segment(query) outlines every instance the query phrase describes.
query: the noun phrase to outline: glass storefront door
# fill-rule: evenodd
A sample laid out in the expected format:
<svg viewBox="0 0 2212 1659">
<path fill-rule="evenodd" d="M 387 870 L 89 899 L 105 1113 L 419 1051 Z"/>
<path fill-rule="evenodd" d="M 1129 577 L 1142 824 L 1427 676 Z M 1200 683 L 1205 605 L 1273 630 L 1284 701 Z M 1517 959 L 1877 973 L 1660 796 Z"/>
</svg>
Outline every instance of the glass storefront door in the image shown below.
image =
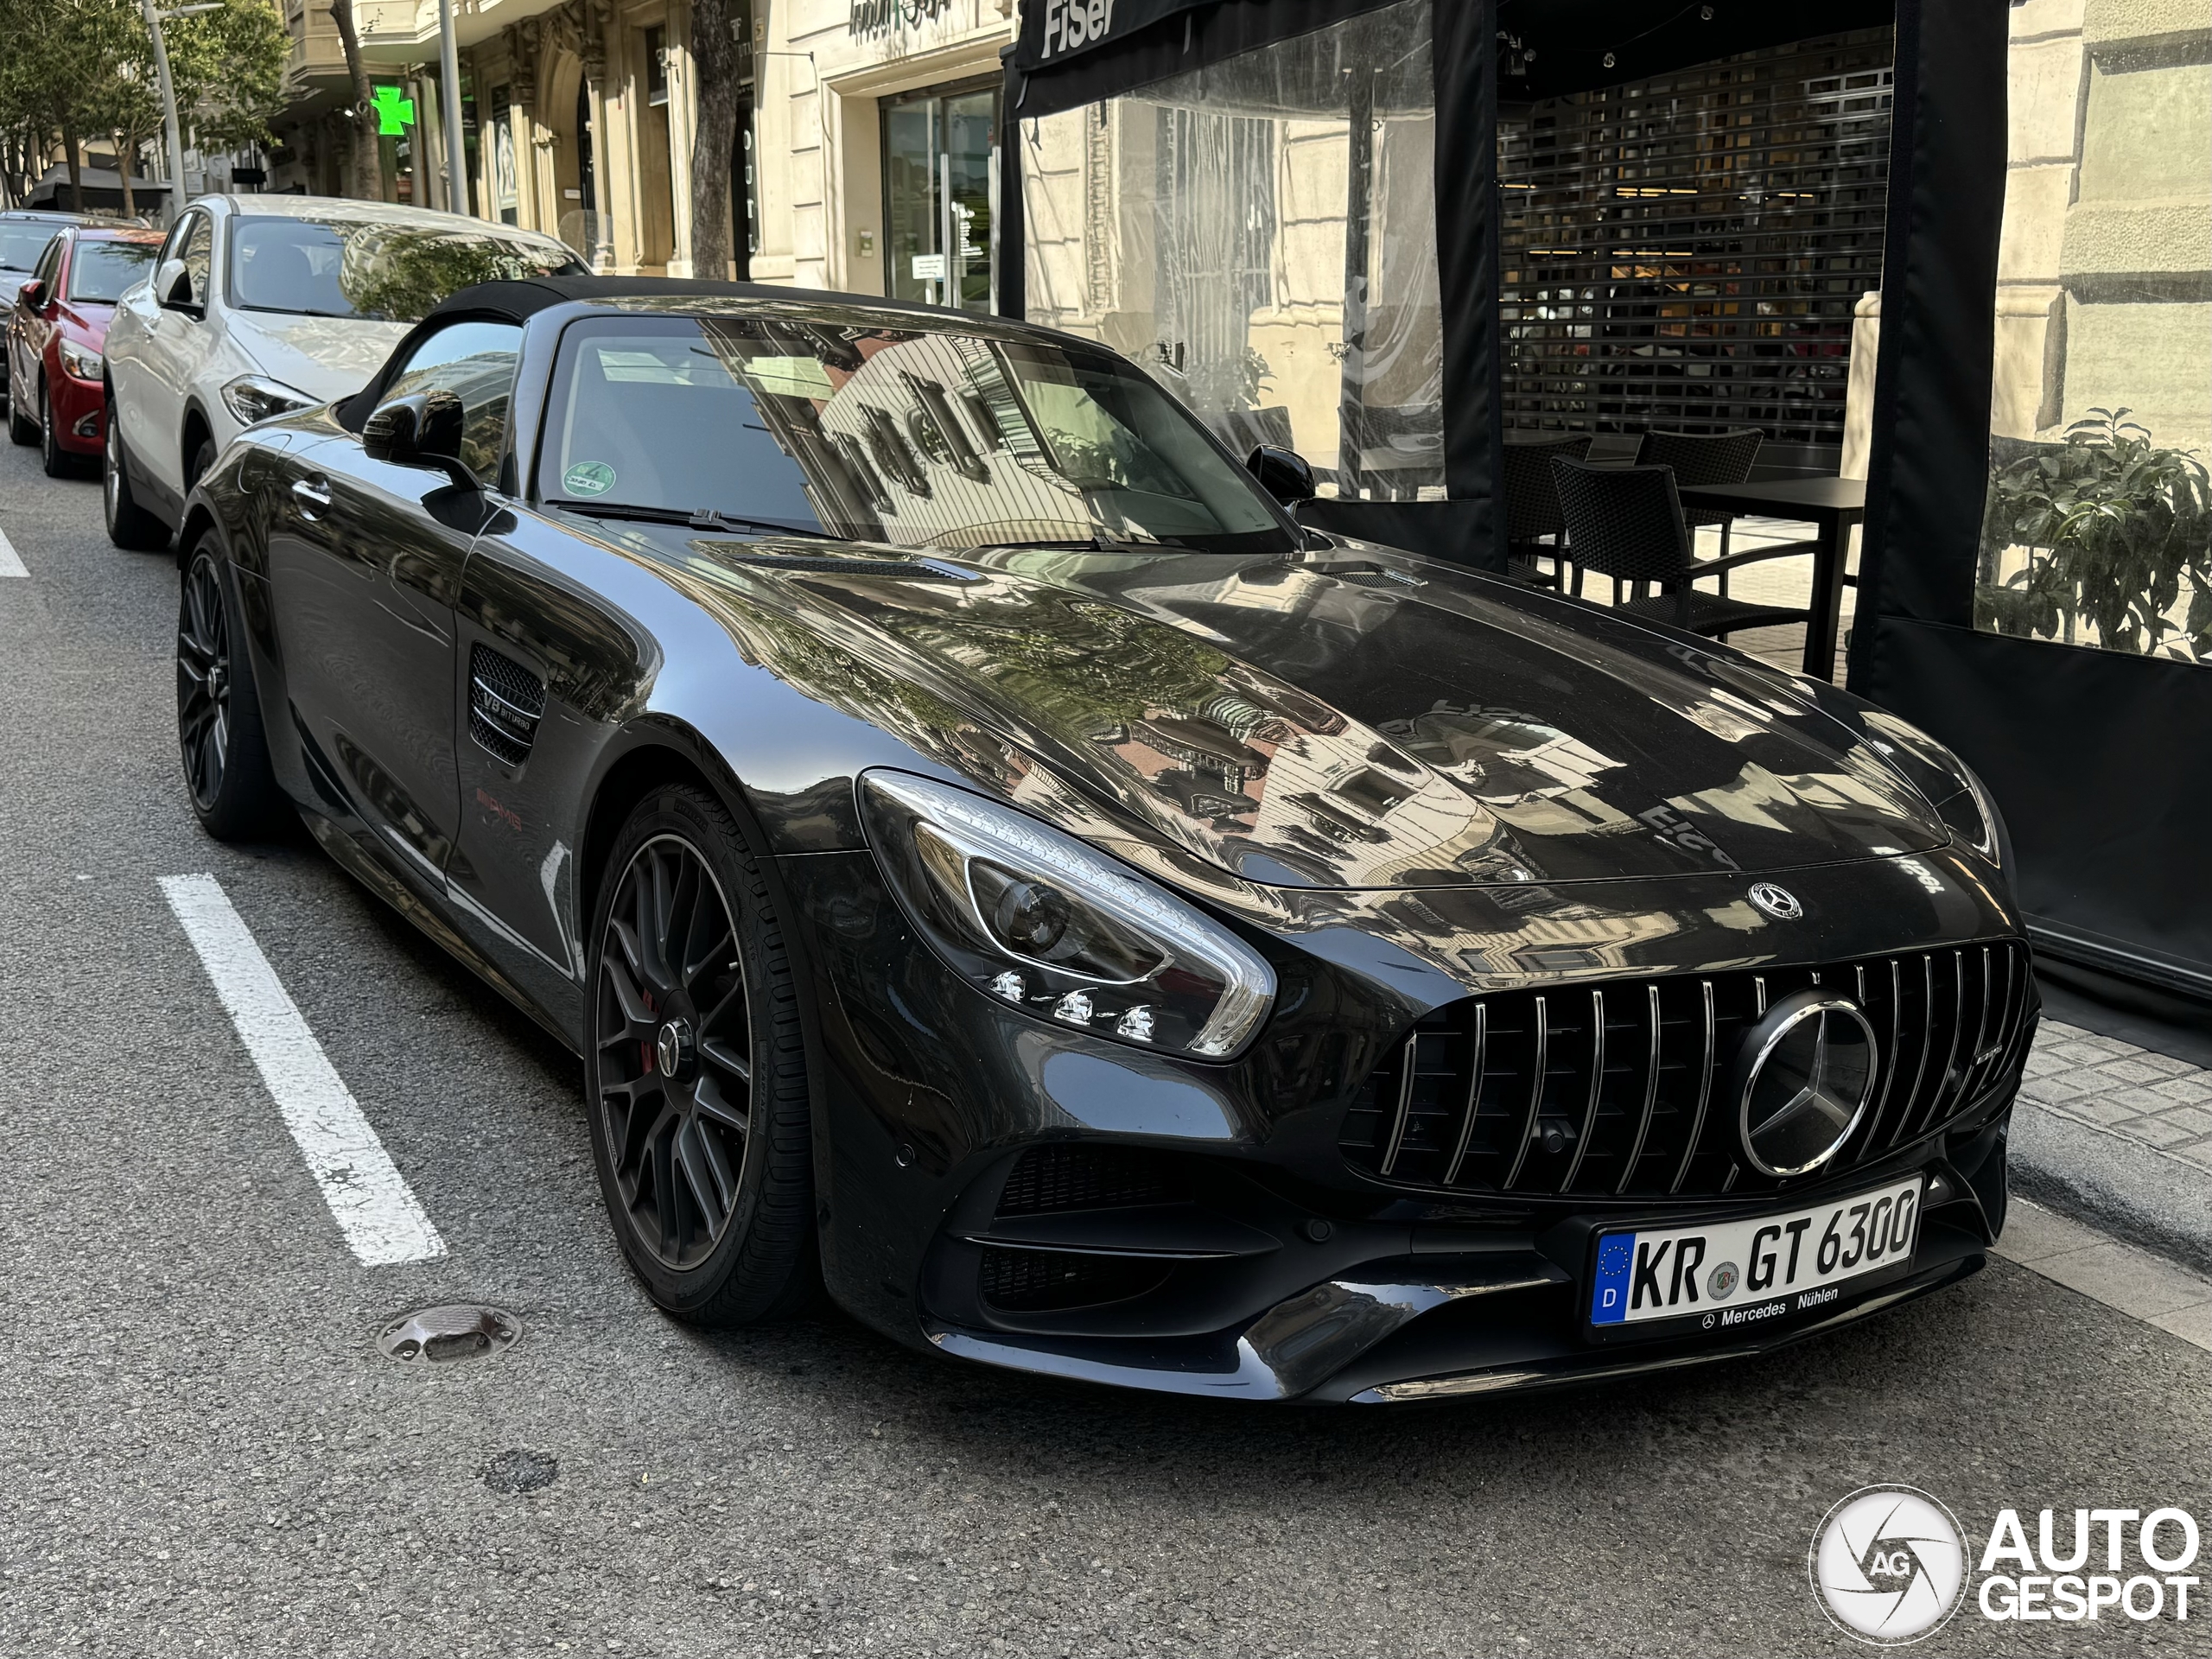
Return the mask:
<svg viewBox="0 0 2212 1659">
<path fill-rule="evenodd" d="M 882 105 L 886 238 L 889 296 L 988 314 L 993 308 L 992 249 L 999 94 L 996 84 L 932 91 L 886 99 Z"/>
</svg>

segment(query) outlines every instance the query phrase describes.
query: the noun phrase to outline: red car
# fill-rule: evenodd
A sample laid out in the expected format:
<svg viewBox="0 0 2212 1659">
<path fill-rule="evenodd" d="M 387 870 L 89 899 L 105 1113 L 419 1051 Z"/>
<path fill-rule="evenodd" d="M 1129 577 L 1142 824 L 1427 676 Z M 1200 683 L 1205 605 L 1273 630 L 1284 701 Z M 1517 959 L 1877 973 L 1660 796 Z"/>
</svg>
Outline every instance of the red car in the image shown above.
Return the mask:
<svg viewBox="0 0 2212 1659">
<path fill-rule="evenodd" d="M 41 444 L 46 474 L 56 477 L 86 469 L 103 454 L 105 442 L 104 343 L 115 304 L 124 290 L 150 275 L 162 240 L 158 232 L 67 224 L 58 229 L 19 291 L 6 326 L 8 414 L 10 437 L 20 445 Z"/>
</svg>

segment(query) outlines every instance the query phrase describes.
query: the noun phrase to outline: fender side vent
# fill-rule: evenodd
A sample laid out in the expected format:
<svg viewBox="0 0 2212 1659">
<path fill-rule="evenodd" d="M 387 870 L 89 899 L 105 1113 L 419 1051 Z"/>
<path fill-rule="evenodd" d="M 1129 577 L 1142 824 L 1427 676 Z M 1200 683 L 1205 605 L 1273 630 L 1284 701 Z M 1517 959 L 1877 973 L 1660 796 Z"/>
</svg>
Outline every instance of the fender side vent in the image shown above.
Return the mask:
<svg viewBox="0 0 2212 1659">
<path fill-rule="evenodd" d="M 469 729 L 472 741 L 507 767 L 519 767 L 530 753 L 544 707 L 544 686 L 536 676 L 501 654 L 479 643 L 472 646 L 470 661 Z"/>
</svg>

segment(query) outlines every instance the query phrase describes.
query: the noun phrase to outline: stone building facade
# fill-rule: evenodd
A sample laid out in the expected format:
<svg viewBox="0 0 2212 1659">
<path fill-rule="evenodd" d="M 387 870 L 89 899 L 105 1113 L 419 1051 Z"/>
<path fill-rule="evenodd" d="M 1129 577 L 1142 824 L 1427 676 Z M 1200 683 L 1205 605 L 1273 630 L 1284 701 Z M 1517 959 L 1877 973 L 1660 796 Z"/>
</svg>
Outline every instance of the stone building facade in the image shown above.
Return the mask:
<svg viewBox="0 0 2212 1659">
<path fill-rule="evenodd" d="M 736 9 L 745 72 L 740 137 L 733 160 L 733 210 L 743 254 L 734 272 L 757 280 L 939 299 L 955 297 L 979 310 L 989 305 L 1001 51 L 1012 38 L 1014 0 L 753 0 Z M 696 102 L 689 0 L 456 0 L 471 197 L 461 211 L 563 236 L 599 270 L 691 276 L 692 164 Z M 444 208 L 436 0 L 356 0 L 372 80 L 412 104 L 408 130 L 383 143 L 385 197 Z M 292 102 L 269 188 L 341 194 L 351 142 L 344 62 L 327 9 L 312 0 L 284 0 L 295 39 Z"/>
</svg>

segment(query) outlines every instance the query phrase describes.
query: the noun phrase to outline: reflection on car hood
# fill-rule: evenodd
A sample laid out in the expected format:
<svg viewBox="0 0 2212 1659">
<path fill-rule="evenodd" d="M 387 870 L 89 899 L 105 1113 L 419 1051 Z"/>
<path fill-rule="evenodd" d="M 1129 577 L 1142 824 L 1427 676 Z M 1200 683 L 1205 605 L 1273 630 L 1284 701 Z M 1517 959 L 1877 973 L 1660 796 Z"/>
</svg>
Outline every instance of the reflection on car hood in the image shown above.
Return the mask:
<svg viewBox="0 0 2212 1659">
<path fill-rule="evenodd" d="M 750 653 L 807 691 L 895 733 L 918 750 L 1017 802 L 1063 779 L 1131 827 L 1256 883 L 1304 887 L 1421 887 L 1761 871 L 1929 850 L 1948 839 L 1922 798 L 1853 734 L 1800 696 L 1784 674 L 1718 658 L 1580 607 L 1372 547 L 1271 560 L 1031 550 L 887 564 L 884 576 L 861 575 L 817 542 L 780 545 L 826 568 L 747 585 L 772 603 L 733 623 Z M 775 558 L 757 543 L 734 567 L 752 576 Z M 737 544 L 693 541 L 696 554 L 738 554 Z"/>
<path fill-rule="evenodd" d="M 351 395 L 365 384 L 412 326 L 404 323 L 350 319 L 299 316 L 288 314 L 233 309 L 226 315 L 230 337 L 244 354 L 255 361 L 257 371 L 324 402 Z"/>
</svg>

